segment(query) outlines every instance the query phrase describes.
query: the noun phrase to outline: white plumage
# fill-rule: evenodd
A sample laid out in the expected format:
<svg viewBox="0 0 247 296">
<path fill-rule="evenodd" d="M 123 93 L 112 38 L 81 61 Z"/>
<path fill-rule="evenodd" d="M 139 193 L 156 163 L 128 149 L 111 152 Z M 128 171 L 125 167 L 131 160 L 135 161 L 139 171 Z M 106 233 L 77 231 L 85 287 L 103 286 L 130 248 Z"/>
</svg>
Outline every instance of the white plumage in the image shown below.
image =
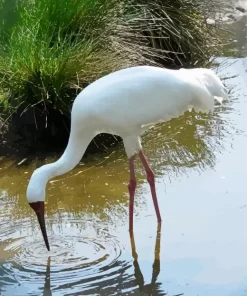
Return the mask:
<svg viewBox="0 0 247 296">
<path fill-rule="evenodd" d="M 227 98 L 227 91 L 218 76 L 211 70 L 203 68 L 191 69 L 170 70 L 151 66 L 139 66 L 120 70 L 105 76 L 97 80 L 84 89 L 76 98 L 72 107 L 71 120 L 71 131 L 68 144 L 64 153 L 59 160 L 53 163 L 45 165 L 35 170 L 30 180 L 27 190 L 27 199 L 30 204 L 40 202 L 44 202 L 46 184 L 50 178 L 63 174 L 74 168 L 78 164 L 91 140 L 99 133 L 110 133 L 122 137 L 124 145 L 127 155 L 130 160 L 130 171 L 132 171 L 133 158 L 137 152 L 143 154 L 140 137 L 142 133 L 157 122 L 168 121 L 173 118 L 181 115 L 189 109 L 193 108 L 198 112 L 209 112 L 214 110 L 214 99 L 222 100 Z M 143 163 L 148 175 L 150 167 L 145 167 L 145 163 Z M 140 155 L 142 161 L 146 161 Z"/>
</svg>

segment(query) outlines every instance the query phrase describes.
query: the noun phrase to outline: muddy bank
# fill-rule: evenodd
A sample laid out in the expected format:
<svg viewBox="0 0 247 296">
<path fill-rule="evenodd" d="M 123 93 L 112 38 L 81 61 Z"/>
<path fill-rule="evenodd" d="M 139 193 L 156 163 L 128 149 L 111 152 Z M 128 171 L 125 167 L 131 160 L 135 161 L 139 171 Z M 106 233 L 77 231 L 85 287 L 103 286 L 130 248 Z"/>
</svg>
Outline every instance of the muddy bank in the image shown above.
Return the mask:
<svg viewBox="0 0 247 296">
<path fill-rule="evenodd" d="M 48 154 L 59 153 L 63 152 L 67 144 L 70 131 L 70 119 L 66 116 L 59 113 L 55 110 L 49 111 L 49 117 L 40 108 L 30 108 L 25 112 L 19 111 L 13 115 L 7 126 L 3 121 L 1 125 L 0 146 L 0 156 L 10 157 L 13 156 L 20 158 L 27 157 L 31 159 L 38 154 L 41 159 Z M 116 146 L 121 139 L 118 137 L 106 134 L 100 134 L 92 140 L 86 152 L 91 154 L 99 152 L 103 152 L 108 148 Z M 33 123 L 35 120 L 35 126 Z"/>
</svg>

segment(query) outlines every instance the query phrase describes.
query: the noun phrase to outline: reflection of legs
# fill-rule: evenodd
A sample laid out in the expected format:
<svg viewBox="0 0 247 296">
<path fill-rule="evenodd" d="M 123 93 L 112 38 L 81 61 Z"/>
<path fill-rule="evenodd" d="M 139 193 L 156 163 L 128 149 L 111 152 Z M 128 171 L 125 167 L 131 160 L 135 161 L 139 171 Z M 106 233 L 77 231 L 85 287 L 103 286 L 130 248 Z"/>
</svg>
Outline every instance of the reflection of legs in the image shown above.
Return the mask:
<svg viewBox="0 0 247 296">
<path fill-rule="evenodd" d="M 152 275 L 152 279 L 150 284 L 145 285 L 144 278 L 141 271 L 138 261 L 138 255 L 136 251 L 135 241 L 133 232 L 130 233 L 130 240 L 132 252 L 133 261 L 134 269 L 134 275 L 136 279 L 137 284 L 139 287 L 140 292 L 148 291 L 149 292 L 144 294 L 147 295 L 158 295 L 156 284 L 156 282 L 160 272 L 160 254 L 161 234 L 161 224 L 159 223 L 157 228 L 156 239 L 154 254 L 154 259 Z"/>
<path fill-rule="evenodd" d="M 134 164 L 135 156 L 131 156 L 133 157 L 130 157 L 129 161 L 130 179 L 128 187 L 129 191 L 130 200 L 129 201 L 129 231 L 132 232 L 133 230 L 133 218 L 134 202 L 134 198 L 136 186 L 136 180 L 135 175 Z"/>
<path fill-rule="evenodd" d="M 161 222 L 161 218 L 158 204 L 156 192 L 155 185 L 155 177 L 153 172 L 142 150 L 140 150 L 139 155 L 139 156 L 144 167 L 146 172 L 148 182 L 149 182 L 150 187 L 153 201 L 156 213 L 157 219 L 159 223 Z"/>
<path fill-rule="evenodd" d="M 157 229 L 156 240 L 154 256 L 153 270 L 152 277 L 152 281 L 150 281 L 154 284 L 155 283 L 160 272 L 160 253 L 161 235 L 161 225 L 159 222 Z"/>
<path fill-rule="evenodd" d="M 130 232 L 130 240 L 132 252 L 132 256 L 134 260 L 133 259 L 134 271 L 134 275 L 136 279 L 137 285 L 139 286 L 140 292 L 142 292 L 144 287 L 145 281 L 144 283 L 144 278 L 139 265 L 138 260 L 138 255 L 136 251 L 135 241 L 134 237 L 134 233 L 132 232 Z"/>
</svg>

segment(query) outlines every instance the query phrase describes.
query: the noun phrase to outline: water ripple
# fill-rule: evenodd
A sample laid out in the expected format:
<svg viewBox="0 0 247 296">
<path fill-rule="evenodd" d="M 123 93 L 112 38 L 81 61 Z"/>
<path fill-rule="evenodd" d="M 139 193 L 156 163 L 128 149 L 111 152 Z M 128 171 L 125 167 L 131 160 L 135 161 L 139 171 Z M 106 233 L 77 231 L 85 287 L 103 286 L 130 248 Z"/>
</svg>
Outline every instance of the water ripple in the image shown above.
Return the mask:
<svg viewBox="0 0 247 296">
<path fill-rule="evenodd" d="M 30 219 L 15 220 L 14 224 L 6 221 L 0 225 L 1 229 L 0 238 L 2 253 L 5 258 L 1 258 L 0 271 L 0 294 L 6 295 L 10 293 L 14 295 L 37 295 L 37 289 L 45 291 L 44 284 L 50 286 L 50 277 L 52 280 L 52 291 L 58 291 L 64 295 L 68 292 L 68 287 L 71 294 L 97 287 L 99 289 L 107 281 L 108 286 L 112 279 L 117 278 L 122 267 L 117 263 L 121 254 L 122 247 L 116 238 L 103 228 L 93 228 L 84 232 L 82 222 L 75 220 L 68 221 L 69 227 L 63 224 L 61 232 L 61 226 L 53 220 L 47 219 L 48 232 L 51 250 L 49 253 L 46 249 L 44 243 L 40 234 L 32 222 L 37 222 Z M 49 226 L 52 220 L 52 227 Z M 48 293 L 43 295 L 52 295 Z M 33 237 L 36 232 L 37 236 Z"/>
</svg>

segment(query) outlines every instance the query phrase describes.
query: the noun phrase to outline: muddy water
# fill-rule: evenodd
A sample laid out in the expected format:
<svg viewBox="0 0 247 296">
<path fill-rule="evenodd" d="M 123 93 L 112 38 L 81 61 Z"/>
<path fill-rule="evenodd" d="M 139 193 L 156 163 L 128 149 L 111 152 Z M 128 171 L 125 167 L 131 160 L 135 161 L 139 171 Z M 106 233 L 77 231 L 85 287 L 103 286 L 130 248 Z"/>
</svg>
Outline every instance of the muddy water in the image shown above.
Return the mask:
<svg viewBox="0 0 247 296">
<path fill-rule="evenodd" d="M 25 191 L 29 178 L 35 167 L 40 166 L 44 162 L 35 161 L 31 164 L 13 165 L 14 160 L 0 159 L 0 295 L 47 295 L 158 295 L 243 296 L 247 295 L 247 189 L 247 161 L 246 155 L 247 135 L 246 121 L 247 113 L 247 58 L 232 59 L 218 58 L 220 76 L 224 78 L 231 95 L 229 102 L 217 107 L 212 116 L 200 116 L 193 113 L 189 113 L 164 125 L 158 126 L 143 138 L 144 149 L 156 174 L 157 191 L 163 223 L 158 228 L 149 189 L 141 165 L 137 162 L 137 173 L 138 185 L 135 202 L 134 237 L 129 238 L 128 227 L 128 201 L 127 184 L 129 176 L 127 159 L 122 145 L 105 155 L 98 155 L 84 159 L 73 171 L 50 182 L 47 193 L 47 228 L 52 252 L 46 251 L 35 217 L 27 205 L 25 198 Z M 53 162 L 56 158 L 47 158 L 46 162 Z"/>
</svg>

